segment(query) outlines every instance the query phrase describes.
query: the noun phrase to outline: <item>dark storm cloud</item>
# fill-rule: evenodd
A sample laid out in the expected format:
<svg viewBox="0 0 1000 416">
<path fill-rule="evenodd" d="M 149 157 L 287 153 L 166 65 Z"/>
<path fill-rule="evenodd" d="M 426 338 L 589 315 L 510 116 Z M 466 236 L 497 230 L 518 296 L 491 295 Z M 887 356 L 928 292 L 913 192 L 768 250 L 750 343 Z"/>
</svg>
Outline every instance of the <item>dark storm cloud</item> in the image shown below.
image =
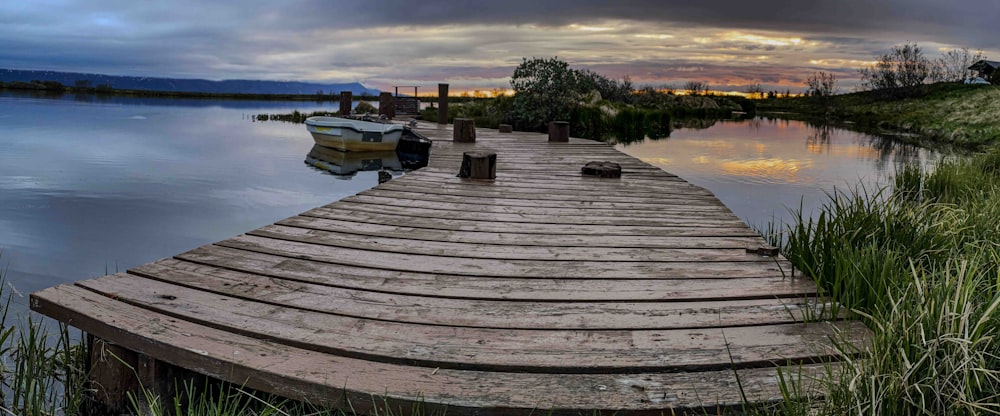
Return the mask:
<svg viewBox="0 0 1000 416">
<path fill-rule="evenodd" d="M 710 78 L 719 82 L 766 82 L 781 85 L 801 84 L 802 74 L 821 69 L 855 77 L 857 67 L 877 53 L 904 41 L 920 42 L 930 52 L 952 47 L 990 48 L 1000 12 L 994 0 L 966 0 L 960 6 L 937 0 L 895 0 L 810 2 L 773 0 L 623 1 L 514 0 L 481 2 L 436 0 L 294 1 L 278 2 L 258 0 L 204 2 L 200 0 L 154 2 L 82 1 L 8 1 L 0 6 L 0 68 L 41 69 L 169 77 L 289 79 L 317 81 L 361 81 L 385 87 L 404 82 L 460 79 L 471 88 L 503 87 L 520 58 L 558 56 L 576 67 L 590 68 L 617 77 L 628 75 L 645 82 L 661 83 Z"/>
<path fill-rule="evenodd" d="M 699 0 L 623 0 L 619 1 L 575 0 L 511 0 L 499 2 L 428 0 L 418 2 L 403 0 L 373 0 L 349 5 L 344 14 L 349 14 L 359 23 L 380 25 L 388 24 L 435 25 L 460 24 L 512 24 L 563 25 L 598 19 L 611 19 L 658 23 L 668 22 L 683 26 L 708 26 L 757 30 L 792 31 L 820 34 L 878 35 L 888 33 L 918 37 L 931 37 L 971 46 L 980 43 L 1000 19 L 1000 8 L 995 0 L 965 0 L 958 2 L 935 0 L 850 0 L 817 2 L 780 0 Z M 329 8 L 320 14 L 332 15 L 339 12 Z M 310 2 L 319 6 L 325 2 Z"/>
</svg>

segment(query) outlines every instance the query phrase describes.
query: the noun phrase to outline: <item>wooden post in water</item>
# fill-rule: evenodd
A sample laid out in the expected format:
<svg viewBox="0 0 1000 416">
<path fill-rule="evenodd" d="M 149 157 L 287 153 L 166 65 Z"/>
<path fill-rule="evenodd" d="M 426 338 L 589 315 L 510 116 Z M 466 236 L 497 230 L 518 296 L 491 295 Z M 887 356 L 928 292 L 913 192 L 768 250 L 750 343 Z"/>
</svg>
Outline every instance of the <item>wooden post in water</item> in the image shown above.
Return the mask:
<svg viewBox="0 0 1000 416">
<path fill-rule="evenodd" d="M 340 96 L 340 102 L 339 115 L 347 115 L 351 114 L 352 106 L 352 91 L 341 91 Z"/>
<path fill-rule="evenodd" d="M 498 132 L 501 133 L 511 133 L 513 130 L 511 125 L 509 124 L 500 124 L 498 127 Z"/>
<path fill-rule="evenodd" d="M 457 143 L 475 143 L 476 139 L 475 119 L 465 118 L 455 118 L 454 121 L 453 141 Z"/>
<path fill-rule="evenodd" d="M 464 152 L 462 162 L 459 173 L 457 176 L 461 178 L 478 179 L 495 179 L 496 175 L 496 153 L 479 151 L 471 151 L 469 152 Z"/>
<path fill-rule="evenodd" d="M 448 104 L 448 94 L 449 84 L 441 83 L 437 86 L 439 87 L 438 100 L 438 124 L 447 124 Z"/>
<path fill-rule="evenodd" d="M 553 121 L 549 123 L 548 138 L 548 142 L 569 142 L 569 123 L 565 121 Z"/>
<path fill-rule="evenodd" d="M 395 118 L 395 101 L 391 92 L 381 92 L 379 96 L 379 114 L 384 115 L 390 119 Z"/>
</svg>

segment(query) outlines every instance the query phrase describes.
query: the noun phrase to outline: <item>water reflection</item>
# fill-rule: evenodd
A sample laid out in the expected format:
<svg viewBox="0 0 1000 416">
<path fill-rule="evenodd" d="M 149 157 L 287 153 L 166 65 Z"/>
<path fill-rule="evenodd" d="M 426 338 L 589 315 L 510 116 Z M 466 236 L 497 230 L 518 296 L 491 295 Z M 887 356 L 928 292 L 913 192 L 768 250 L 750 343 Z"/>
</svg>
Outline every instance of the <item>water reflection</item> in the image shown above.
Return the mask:
<svg viewBox="0 0 1000 416">
<path fill-rule="evenodd" d="M 428 166 L 432 141 L 414 135 L 408 128 L 399 142 L 395 151 L 379 151 L 369 152 L 347 151 L 315 145 L 310 150 L 305 159 L 305 163 L 313 168 L 335 176 L 339 179 L 351 179 L 357 172 L 372 171 L 388 172 L 393 175 L 400 175 L 405 171 L 413 170 Z"/>
<path fill-rule="evenodd" d="M 402 165 L 395 151 L 355 152 L 345 151 L 314 145 L 306 157 L 305 163 L 316 169 L 329 173 L 340 179 L 351 179 L 358 171 L 379 171 L 385 169 L 397 174 L 402 174 Z"/>
<path fill-rule="evenodd" d="M 940 157 L 938 153 L 883 137 L 854 132 L 827 125 L 797 121 L 757 118 L 749 120 L 721 120 L 704 129 L 678 129 L 673 131 L 669 140 L 649 140 L 632 144 L 617 144 L 619 149 L 713 192 L 739 216 L 753 225 L 761 225 L 773 219 L 787 222 L 792 219 L 787 209 L 801 207 L 809 214 L 826 201 L 826 193 L 863 186 L 872 189 L 891 185 L 891 176 L 908 162 L 929 166 Z"/>
</svg>

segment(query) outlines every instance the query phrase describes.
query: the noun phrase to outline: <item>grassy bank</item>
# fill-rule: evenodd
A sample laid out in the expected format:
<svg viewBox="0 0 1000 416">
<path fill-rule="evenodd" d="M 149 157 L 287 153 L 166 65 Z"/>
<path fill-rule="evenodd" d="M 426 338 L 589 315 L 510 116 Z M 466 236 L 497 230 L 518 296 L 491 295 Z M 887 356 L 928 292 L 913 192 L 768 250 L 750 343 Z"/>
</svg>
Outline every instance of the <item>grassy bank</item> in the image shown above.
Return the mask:
<svg viewBox="0 0 1000 416">
<path fill-rule="evenodd" d="M 908 168 L 896 178 L 896 190 L 870 193 L 863 191 L 834 195 L 815 221 L 804 217 L 771 238 L 797 267 L 815 278 L 825 292 L 861 316 L 875 333 L 869 352 L 849 361 L 829 389 L 828 400 L 810 405 L 824 414 L 940 414 L 968 415 L 1000 412 L 1000 340 L 996 339 L 1000 325 L 1000 201 L 1000 152 L 967 159 L 944 161 L 930 175 Z"/>
<path fill-rule="evenodd" d="M 1000 87 L 949 83 L 939 83 L 910 88 L 861 92 L 825 97 L 794 97 L 763 100 L 758 103 L 758 110 L 764 112 L 791 112 L 801 116 L 851 122 L 864 129 L 886 132 L 898 132 L 911 133 L 936 142 L 968 147 L 986 147 L 1000 143 Z"/>
</svg>

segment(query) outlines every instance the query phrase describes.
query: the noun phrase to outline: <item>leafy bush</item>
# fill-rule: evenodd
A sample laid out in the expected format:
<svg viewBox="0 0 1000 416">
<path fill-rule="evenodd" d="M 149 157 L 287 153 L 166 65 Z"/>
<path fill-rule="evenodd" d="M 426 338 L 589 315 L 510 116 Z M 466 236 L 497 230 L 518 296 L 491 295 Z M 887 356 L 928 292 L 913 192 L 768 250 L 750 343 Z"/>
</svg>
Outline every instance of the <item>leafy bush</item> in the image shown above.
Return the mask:
<svg viewBox="0 0 1000 416">
<path fill-rule="evenodd" d="M 534 58 L 530 60 L 524 58 L 522 62 L 515 70 L 512 76 L 511 85 L 515 93 L 513 108 L 514 118 L 518 128 L 525 130 L 543 130 L 549 121 L 560 120 L 568 120 L 574 108 L 578 106 L 585 94 L 594 89 L 593 80 L 579 71 L 569 68 L 567 63 L 556 58 Z"/>
<path fill-rule="evenodd" d="M 379 110 L 369 103 L 365 101 L 360 101 L 352 111 L 356 114 L 377 114 Z"/>
</svg>

